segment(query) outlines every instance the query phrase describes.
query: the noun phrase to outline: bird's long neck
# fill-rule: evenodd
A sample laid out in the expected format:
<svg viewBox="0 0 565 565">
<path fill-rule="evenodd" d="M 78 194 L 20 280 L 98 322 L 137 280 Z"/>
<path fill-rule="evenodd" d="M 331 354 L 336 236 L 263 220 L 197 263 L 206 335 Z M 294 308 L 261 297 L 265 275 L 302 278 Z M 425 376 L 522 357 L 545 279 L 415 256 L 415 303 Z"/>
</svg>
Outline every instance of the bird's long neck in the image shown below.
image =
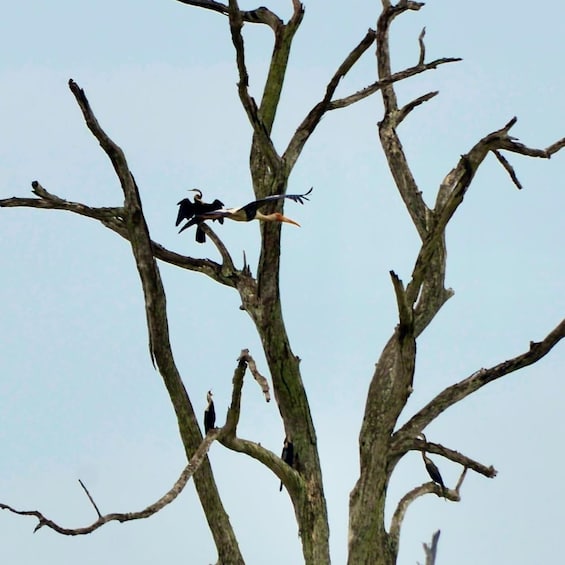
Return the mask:
<svg viewBox="0 0 565 565">
<path fill-rule="evenodd" d="M 276 212 L 274 213 L 268 214 L 264 214 L 259 211 L 257 211 L 255 217 L 257 220 L 264 221 L 280 221 L 280 218 L 281 214 Z"/>
</svg>

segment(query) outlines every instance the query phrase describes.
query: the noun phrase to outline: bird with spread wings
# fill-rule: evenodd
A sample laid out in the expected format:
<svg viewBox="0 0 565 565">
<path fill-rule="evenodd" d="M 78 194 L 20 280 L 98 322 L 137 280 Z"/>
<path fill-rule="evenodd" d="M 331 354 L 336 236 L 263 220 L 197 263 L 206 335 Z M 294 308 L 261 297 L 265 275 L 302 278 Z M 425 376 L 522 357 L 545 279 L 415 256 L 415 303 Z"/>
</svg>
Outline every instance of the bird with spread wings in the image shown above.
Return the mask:
<svg viewBox="0 0 565 565">
<path fill-rule="evenodd" d="M 277 194 L 253 201 L 243 206 L 234 208 L 224 208 L 219 199 L 210 204 L 201 203 L 201 193 L 198 202 L 196 196 L 194 204 L 187 199 L 181 200 L 176 226 L 184 219 L 188 220 L 184 226 L 178 231 L 180 233 L 193 225 L 197 225 L 196 240 L 200 243 L 205 242 L 205 235 L 200 226 L 204 222 L 208 220 L 218 220 L 221 224 L 225 218 L 236 221 L 245 222 L 256 220 L 267 222 L 283 222 L 301 226 L 297 222 L 285 216 L 279 212 L 265 214 L 260 210 L 270 203 L 284 199 L 288 199 L 301 204 L 309 200 L 308 195 L 312 192 L 313 188 L 303 194 Z"/>
</svg>

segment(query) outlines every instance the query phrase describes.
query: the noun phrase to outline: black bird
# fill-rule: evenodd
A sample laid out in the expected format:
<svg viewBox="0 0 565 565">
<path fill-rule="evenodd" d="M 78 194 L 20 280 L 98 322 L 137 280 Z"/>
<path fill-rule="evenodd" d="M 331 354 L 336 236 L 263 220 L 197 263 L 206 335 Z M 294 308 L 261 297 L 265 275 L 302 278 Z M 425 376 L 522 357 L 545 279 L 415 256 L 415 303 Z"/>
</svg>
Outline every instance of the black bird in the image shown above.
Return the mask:
<svg viewBox="0 0 565 565">
<path fill-rule="evenodd" d="M 206 435 L 210 430 L 215 428 L 215 420 L 216 418 L 214 404 L 212 397 L 213 395 L 211 391 L 208 391 L 207 396 L 208 405 L 207 406 L 204 413 L 204 427 Z"/>
<path fill-rule="evenodd" d="M 285 439 L 281 456 L 281 459 L 290 466 L 292 467 L 294 463 L 294 450 L 293 443 L 286 437 Z M 282 491 L 283 484 L 281 480 L 279 491 Z"/>
<path fill-rule="evenodd" d="M 442 496 L 445 497 L 446 492 L 446 488 L 443 480 L 439 470 L 435 463 L 427 456 L 424 448 L 421 452 L 425 467 L 432 481 L 440 486 L 442 491 Z M 424 434 L 421 432 L 420 436 L 427 445 L 427 440 Z"/>
<path fill-rule="evenodd" d="M 221 223 L 225 217 L 235 221 L 248 222 L 254 220 L 277 222 L 285 222 L 300 226 L 297 222 L 289 218 L 278 212 L 267 214 L 263 214 L 259 209 L 274 201 L 288 198 L 303 205 L 304 200 L 309 200 L 308 195 L 312 192 L 312 188 L 304 194 L 274 195 L 251 202 L 243 206 L 236 208 L 219 208 L 196 214 L 179 230 L 179 233 L 195 224 L 199 224 L 204 221 L 209 220 L 219 220 Z"/>
<path fill-rule="evenodd" d="M 202 192 L 198 189 L 190 189 L 197 194 L 195 194 L 193 202 L 186 198 L 178 202 L 179 208 L 175 226 L 177 226 L 184 220 L 192 220 L 195 216 L 222 208 L 224 205 L 220 200 L 216 199 L 211 203 L 206 203 L 202 202 Z M 200 222 L 196 222 L 198 225 L 196 233 L 196 241 L 203 244 L 207 238 L 204 232 L 200 227 Z M 219 222 L 223 223 L 223 217 Z"/>
</svg>

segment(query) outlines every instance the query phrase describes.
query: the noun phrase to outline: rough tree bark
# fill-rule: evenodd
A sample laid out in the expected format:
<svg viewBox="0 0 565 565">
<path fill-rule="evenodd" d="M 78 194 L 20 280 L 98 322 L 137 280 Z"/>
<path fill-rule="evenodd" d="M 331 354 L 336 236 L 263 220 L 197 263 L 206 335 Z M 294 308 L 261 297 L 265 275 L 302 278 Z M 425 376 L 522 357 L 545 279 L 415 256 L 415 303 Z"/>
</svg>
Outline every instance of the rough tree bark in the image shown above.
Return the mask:
<svg viewBox="0 0 565 565">
<path fill-rule="evenodd" d="M 217 548 L 219 564 L 236 564 L 245 562 L 220 499 L 206 452 L 212 440 L 256 459 L 280 478 L 289 492 L 299 529 L 305 564 L 318 565 L 330 562 L 328 519 L 315 429 L 301 375 L 299 359 L 294 355 L 283 319 L 279 287 L 280 249 L 280 224 L 264 224 L 261 228 L 261 253 L 254 277 L 248 265 L 237 270 L 227 247 L 207 225 L 203 228 L 217 248 L 223 262 L 186 257 L 170 251 L 151 240 L 135 180 L 122 150 L 103 132 L 82 89 L 72 80 L 68 83 L 87 125 L 111 161 L 124 193 L 123 207 L 95 208 L 60 198 L 33 182 L 34 198 L 7 198 L 0 201 L 2 207 L 22 206 L 64 210 L 94 218 L 130 242 L 144 293 L 151 358 L 164 382 L 177 417 L 181 439 L 190 463 L 173 489 L 156 504 L 139 513 L 104 515 L 90 528 L 62 528 L 37 511 L 19 511 L 4 503 L 0 507 L 19 514 L 31 514 L 39 520 L 38 527 L 46 526 L 66 535 L 86 534 L 109 521 L 145 518 L 173 499 L 192 475 Z M 370 29 L 346 57 L 326 86 L 325 94 L 300 123 L 284 151 L 277 150 L 271 136 L 282 91 L 292 43 L 304 16 L 304 8 L 298 0 L 292 0 L 293 13 L 287 23 L 266 7 L 243 11 L 236 0 L 224 4 L 213 0 L 179 0 L 183 3 L 225 15 L 231 34 L 239 77 L 238 93 L 253 132 L 250 154 L 250 167 L 256 198 L 286 191 L 289 177 L 305 145 L 326 112 L 346 107 L 373 94 L 380 93 L 385 110 L 378 126 L 381 145 L 397 188 L 422 242 L 407 285 L 391 270 L 391 280 L 398 307 L 398 323 L 381 354 L 370 383 L 359 440 L 360 472 L 350 498 L 349 564 L 392 565 L 396 562 L 402 522 L 409 504 L 426 493 L 441 493 L 438 486 L 429 482 L 410 491 L 400 501 L 388 526 L 384 514 L 388 485 L 396 464 L 409 450 L 431 451 L 459 464 L 464 468 L 457 486 L 443 493 L 451 500 L 459 501 L 461 485 L 468 469 L 491 478 L 497 471 L 452 449 L 417 439 L 424 428 L 445 410 L 488 383 L 539 360 L 565 336 L 565 320 L 523 354 L 489 368 L 483 368 L 441 392 L 398 429 L 398 418 L 412 392 L 417 340 L 453 292 L 445 286 L 446 252 L 445 229 L 464 199 L 478 168 L 490 152 L 494 154 L 519 189 L 521 185 L 512 167 L 501 151 L 547 159 L 565 145 L 564 138 L 544 149 L 526 147 L 508 134 L 516 119 L 482 138 L 459 159 L 440 185 L 433 208 L 426 205 L 407 161 L 397 129 L 410 112 L 438 94 L 429 92 L 403 105 L 398 104 L 394 83 L 460 59 L 446 58 L 425 62 L 424 32 L 419 36 L 420 56 L 415 65 L 397 72 L 392 69 L 389 48 L 389 29 L 397 16 L 422 9 L 423 3 L 401 0 L 395 4 L 384 0 L 375 31 Z M 203 439 L 187 392 L 174 361 L 169 339 L 165 293 L 156 259 L 189 270 L 204 273 L 214 281 L 235 289 L 259 333 L 271 376 L 273 391 L 287 437 L 293 441 L 296 457 L 294 468 L 260 445 L 237 436 L 243 376 L 248 365 L 264 385 L 247 351 L 243 351 L 234 374 L 232 401 L 225 426 Z M 267 25 L 273 32 L 273 52 L 259 105 L 249 93 L 243 30 L 245 24 Z M 364 54 L 375 46 L 378 78 L 363 89 L 341 98 L 334 98 L 337 85 Z M 434 536 L 432 557 L 434 563 L 437 541 Z"/>
</svg>

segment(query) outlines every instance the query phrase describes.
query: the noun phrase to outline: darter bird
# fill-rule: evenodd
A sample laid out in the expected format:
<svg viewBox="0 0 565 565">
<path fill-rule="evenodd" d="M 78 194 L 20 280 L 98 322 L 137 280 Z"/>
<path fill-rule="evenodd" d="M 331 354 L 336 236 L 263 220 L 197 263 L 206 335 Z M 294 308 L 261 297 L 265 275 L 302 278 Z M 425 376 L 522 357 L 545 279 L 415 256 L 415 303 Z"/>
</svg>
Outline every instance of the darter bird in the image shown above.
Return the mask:
<svg viewBox="0 0 565 565">
<path fill-rule="evenodd" d="M 207 400 L 208 404 L 205 410 L 204 415 L 204 426 L 206 435 L 210 430 L 215 428 L 215 420 L 216 418 L 212 392 L 208 390 L 207 396 Z"/>
</svg>

